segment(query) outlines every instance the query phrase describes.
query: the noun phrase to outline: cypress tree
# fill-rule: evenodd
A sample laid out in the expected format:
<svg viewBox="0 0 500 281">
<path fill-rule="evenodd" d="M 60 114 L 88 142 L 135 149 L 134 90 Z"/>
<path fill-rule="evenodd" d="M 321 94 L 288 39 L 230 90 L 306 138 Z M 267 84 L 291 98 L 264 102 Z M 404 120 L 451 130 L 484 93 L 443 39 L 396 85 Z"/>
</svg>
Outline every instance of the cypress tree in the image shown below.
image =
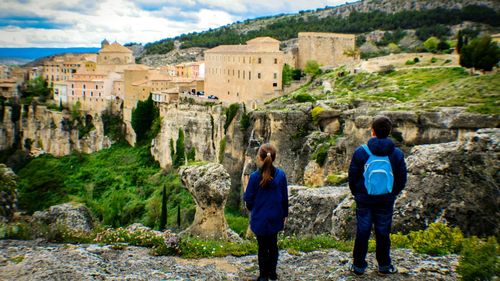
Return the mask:
<svg viewBox="0 0 500 281">
<path fill-rule="evenodd" d="M 181 224 L 181 208 L 179 204 L 177 207 L 177 226 L 180 230 Z"/>
<path fill-rule="evenodd" d="M 185 156 L 184 137 L 184 133 L 182 129 L 180 127 L 179 129 L 178 138 L 176 142 L 176 149 L 174 165 L 175 168 L 179 167 L 185 164 Z"/>
<path fill-rule="evenodd" d="M 463 37 L 461 29 L 458 33 L 457 38 L 457 43 L 456 50 L 458 54 L 460 54 L 463 46 L 464 44 Z"/>
<path fill-rule="evenodd" d="M 160 223 L 160 231 L 162 231 L 164 230 L 167 223 L 167 201 L 166 188 L 167 187 L 163 186 L 162 201 L 162 205 Z"/>
</svg>

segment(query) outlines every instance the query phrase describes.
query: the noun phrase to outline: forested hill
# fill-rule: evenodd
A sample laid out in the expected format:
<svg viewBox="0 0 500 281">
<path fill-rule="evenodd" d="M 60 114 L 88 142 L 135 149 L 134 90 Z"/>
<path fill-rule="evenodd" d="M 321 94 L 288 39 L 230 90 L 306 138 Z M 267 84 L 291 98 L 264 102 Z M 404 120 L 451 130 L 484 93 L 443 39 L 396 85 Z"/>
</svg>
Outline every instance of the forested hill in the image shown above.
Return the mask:
<svg viewBox="0 0 500 281">
<path fill-rule="evenodd" d="M 333 7 L 328 7 L 311 11 L 302 11 L 297 14 L 281 15 L 244 21 L 199 33 L 195 32 L 146 44 L 143 55 L 158 54 L 165 54 L 174 49 L 174 41 L 180 42 L 180 48 L 201 47 L 211 48 L 223 44 L 239 44 L 259 36 L 270 36 L 282 41 L 297 37 L 299 31 L 355 33 L 362 33 L 377 30 L 415 29 L 424 28 L 430 35 L 443 36 L 441 34 L 432 34 L 434 29 L 436 33 L 443 32 L 442 26 L 453 25 L 468 21 L 487 24 L 496 28 L 500 27 L 500 6 L 496 0 L 467 0 L 463 1 L 455 0 L 436 1 L 432 0 L 414 0 L 410 1 L 390 0 L 369 0 Z"/>
</svg>

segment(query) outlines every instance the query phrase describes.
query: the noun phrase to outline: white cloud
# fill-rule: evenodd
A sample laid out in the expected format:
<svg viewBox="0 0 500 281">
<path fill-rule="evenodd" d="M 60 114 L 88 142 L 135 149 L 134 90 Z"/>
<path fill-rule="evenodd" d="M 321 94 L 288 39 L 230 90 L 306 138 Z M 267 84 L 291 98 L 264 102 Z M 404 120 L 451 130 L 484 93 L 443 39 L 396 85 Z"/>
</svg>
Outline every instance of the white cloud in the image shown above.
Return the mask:
<svg viewBox="0 0 500 281">
<path fill-rule="evenodd" d="M 305 9 L 313 9 L 327 5 L 333 5 L 344 3 L 336 0 L 280 1 L 256 0 L 105 0 L 101 2 L 82 0 L 36 0 L 26 1 L 2 0 L 0 6 L 0 36 L 0 47 L 48 47 L 93 46 L 97 47 L 102 39 L 106 38 L 111 41 L 116 40 L 122 43 L 131 42 L 147 43 L 182 34 L 214 28 L 240 20 L 265 15 L 294 12 Z M 8 20 L 12 17 L 19 19 L 37 18 L 40 22 L 40 26 L 35 25 L 20 27 L 12 26 Z"/>
</svg>

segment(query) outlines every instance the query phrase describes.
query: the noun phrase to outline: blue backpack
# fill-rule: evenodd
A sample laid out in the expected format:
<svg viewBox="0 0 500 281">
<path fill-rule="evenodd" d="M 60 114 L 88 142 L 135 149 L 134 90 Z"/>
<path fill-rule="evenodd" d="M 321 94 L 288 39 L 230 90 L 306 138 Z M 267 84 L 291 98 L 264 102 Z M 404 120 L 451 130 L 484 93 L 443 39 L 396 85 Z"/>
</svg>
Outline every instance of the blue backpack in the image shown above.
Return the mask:
<svg viewBox="0 0 500 281">
<path fill-rule="evenodd" d="M 379 195 L 391 193 L 393 188 L 394 178 L 390 161 L 388 156 L 377 156 L 372 154 L 370 150 L 366 144 L 362 145 L 362 146 L 369 156 L 369 158 L 366 163 L 364 167 L 364 171 L 363 175 L 365 180 L 365 186 L 369 195 Z"/>
</svg>

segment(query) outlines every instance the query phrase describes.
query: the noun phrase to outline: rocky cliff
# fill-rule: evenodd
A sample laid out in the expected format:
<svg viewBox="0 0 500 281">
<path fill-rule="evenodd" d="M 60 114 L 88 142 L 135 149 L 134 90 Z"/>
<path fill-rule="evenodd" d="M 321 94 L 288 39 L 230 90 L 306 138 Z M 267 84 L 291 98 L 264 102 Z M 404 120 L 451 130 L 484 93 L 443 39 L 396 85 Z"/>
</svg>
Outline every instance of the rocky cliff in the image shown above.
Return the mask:
<svg viewBox="0 0 500 281">
<path fill-rule="evenodd" d="M 13 110 L 11 106 L 6 106 L 4 109 L 3 122 L 0 123 L 0 150 L 4 150 L 10 148 L 17 142 L 19 148 L 23 147 L 33 153 L 37 154 L 46 152 L 56 156 L 68 155 L 73 151 L 78 151 L 86 153 L 91 153 L 110 146 L 112 142 L 104 133 L 103 124 L 99 114 L 92 115 L 88 114 L 81 118 L 88 120 L 92 123 L 93 128 L 84 136 L 80 136 L 75 121 L 69 112 L 65 110 L 61 112 L 48 109 L 46 106 L 22 106 L 19 113 L 20 117 L 18 121 L 12 122 L 12 117 Z"/>
</svg>

